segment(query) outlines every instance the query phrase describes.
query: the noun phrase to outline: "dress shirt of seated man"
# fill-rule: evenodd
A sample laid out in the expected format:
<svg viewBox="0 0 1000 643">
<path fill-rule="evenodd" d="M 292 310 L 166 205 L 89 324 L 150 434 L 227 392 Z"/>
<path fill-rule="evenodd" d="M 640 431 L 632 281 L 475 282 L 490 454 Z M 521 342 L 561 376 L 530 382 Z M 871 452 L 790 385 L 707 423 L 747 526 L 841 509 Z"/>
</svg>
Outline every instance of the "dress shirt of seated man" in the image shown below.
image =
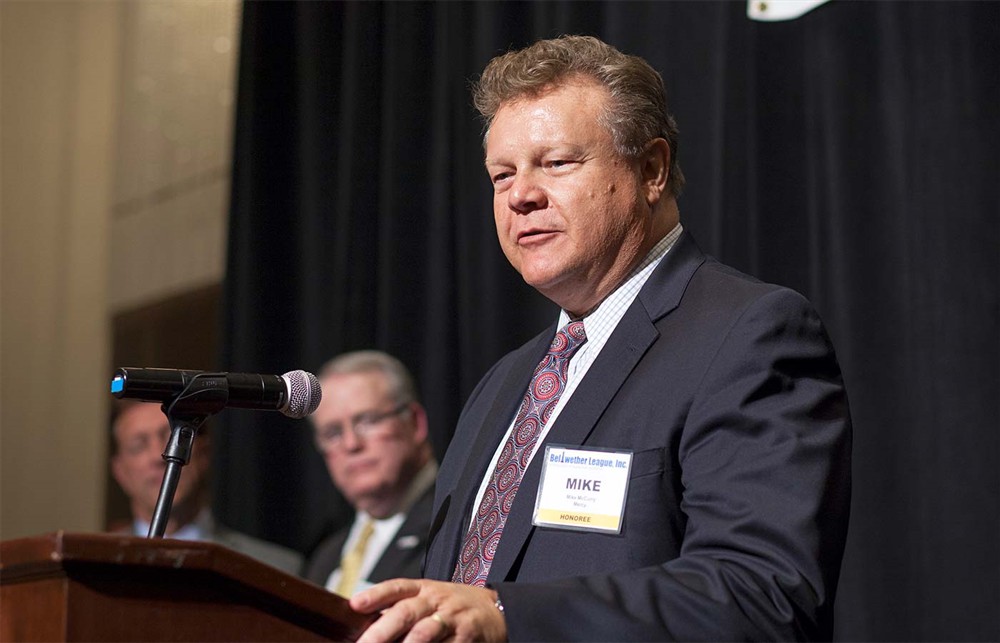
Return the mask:
<svg viewBox="0 0 1000 643">
<path fill-rule="evenodd" d="M 412 376 L 400 361 L 379 351 L 359 351 L 335 357 L 319 371 L 323 400 L 311 416 L 316 442 L 335 485 L 357 512 L 352 525 L 325 538 L 307 560 L 304 577 L 346 597 L 374 583 L 394 577 L 419 578 L 424 555 L 437 465 L 432 455 L 426 411 L 418 401 Z"/>
<path fill-rule="evenodd" d="M 118 403 L 117 414 L 113 422 L 114 452 L 111 461 L 112 474 L 128 498 L 133 520 L 132 528 L 124 530 L 138 536 L 147 536 L 166 467 L 161 455 L 170 437 L 169 423 L 159 404 L 124 400 Z M 301 568 L 302 556 L 293 550 L 240 533 L 216 522 L 209 508 L 209 472 L 211 456 L 210 433 L 203 427 L 199 432 L 192 449 L 190 462 L 182 468 L 164 537 L 214 542 L 255 558 L 289 573 L 297 574 Z"/>
<path fill-rule="evenodd" d="M 834 597 L 846 535 L 850 493 L 850 422 L 846 394 L 833 348 L 812 306 L 796 292 L 760 282 L 704 255 L 681 225 L 677 200 L 683 181 L 677 163 L 677 128 L 669 115 L 661 76 L 647 63 L 592 38 L 575 36 L 542 41 L 492 60 L 477 83 L 475 101 L 486 121 L 485 166 L 494 188 L 493 209 L 501 248 L 524 279 L 563 309 L 552 327 L 496 363 L 467 400 L 438 476 L 424 580 L 393 579 L 358 594 L 349 601 L 356 611 L 382 614 L 362 635 L 362 643 L 380 640 L 778 640 L 831 637 Z"/>
</svg>

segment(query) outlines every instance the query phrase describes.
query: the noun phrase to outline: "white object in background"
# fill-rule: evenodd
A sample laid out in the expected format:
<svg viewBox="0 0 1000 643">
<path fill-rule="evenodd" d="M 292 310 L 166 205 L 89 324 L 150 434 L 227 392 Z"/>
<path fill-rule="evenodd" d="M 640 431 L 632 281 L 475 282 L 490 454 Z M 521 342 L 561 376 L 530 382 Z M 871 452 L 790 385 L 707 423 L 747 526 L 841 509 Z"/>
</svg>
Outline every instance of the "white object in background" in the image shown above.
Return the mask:
<svg viewBox="0 0 1000 643">
<path fill-rule="evenodd" d="M 750 19 L 761 21 L 782 21 L 796 19 L 820 5 L 824 4 L 830 0 L 747 0 L 747 14 Z"/>
</svg>

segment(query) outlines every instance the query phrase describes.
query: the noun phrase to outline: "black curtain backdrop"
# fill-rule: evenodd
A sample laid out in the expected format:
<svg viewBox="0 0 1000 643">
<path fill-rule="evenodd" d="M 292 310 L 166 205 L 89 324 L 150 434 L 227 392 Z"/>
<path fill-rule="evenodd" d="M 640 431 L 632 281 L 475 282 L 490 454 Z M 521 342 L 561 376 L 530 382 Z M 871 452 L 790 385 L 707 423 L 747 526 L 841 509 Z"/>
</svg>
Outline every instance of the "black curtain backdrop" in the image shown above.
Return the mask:
<svg viewBox="0 0 1000 643">
<path fill-rule="evenodd" d="M 315 369 L 341 350 L 375 347 L 396 354 L 415 370 L 428 408 L 438 453 L 444 452 L 463 401 L 490 364 L 553 320 L 557 309 L 523 284 L 501 255 L 493 230 L 490 189 L 481 165 L 481 126 L 472 109 L 467 86 L 491 56 L 560 33 L 590 33 L 648 60 L 663 74 L 681 131 L 680 159 L 689 183 L 680 203 L 683 222 L 707 252 L 753 275 L 800 290 L 816 304 L 839 350 L 855 421 L 855 488 L 848 546 L 837 604 L 839 640 L 995 640 L 1000 638 L 1000 239 L 1000 126 L 1000 4 L 989 2 L 831 2 L 792 22 L 760 23 L 747 19 L 745 2 L 247 3 L 244 8 L 228 265 L 222 321 L 223 366 L 230 370 L 280 373 L 293 368 Z M 312 447 L 308 425 L 273 414 L 226 411 L 218 431 L 216 508 L 223 522 L 307 552 L 325 530 L 344 523 L 349 515 Z"/>
</svg>

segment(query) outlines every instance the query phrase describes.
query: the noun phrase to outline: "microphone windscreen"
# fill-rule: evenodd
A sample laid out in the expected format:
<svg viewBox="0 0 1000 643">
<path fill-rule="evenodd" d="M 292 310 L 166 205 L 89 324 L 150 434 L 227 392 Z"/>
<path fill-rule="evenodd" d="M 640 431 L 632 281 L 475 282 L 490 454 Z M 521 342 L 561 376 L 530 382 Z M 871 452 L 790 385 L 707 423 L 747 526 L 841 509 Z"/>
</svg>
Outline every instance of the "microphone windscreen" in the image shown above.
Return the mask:
<svg viewBox="0 0 1000 643">
<path fill-rule="evenodd" d="M 288 386 L 289 393 L 288 406 L 281 411 L 287 416 L 298 419 L 303 418 L 315 411 L 318 407 L 322 396 L 320 383 L 316 376 L 311 373 L 301 370 L 286 372 L 282 377 Z"/>
</svg>

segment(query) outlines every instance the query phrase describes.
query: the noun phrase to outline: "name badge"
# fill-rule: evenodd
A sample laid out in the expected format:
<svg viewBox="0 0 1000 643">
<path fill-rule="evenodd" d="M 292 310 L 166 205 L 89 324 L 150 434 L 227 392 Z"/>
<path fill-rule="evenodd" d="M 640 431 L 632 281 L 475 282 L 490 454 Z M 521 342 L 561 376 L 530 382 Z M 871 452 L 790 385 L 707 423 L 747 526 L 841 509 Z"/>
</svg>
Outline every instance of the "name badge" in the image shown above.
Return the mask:
<svg viewBox="0 0 1000 643">
<path fill-rule="evenodd" d="M 533 517 L 533 525 L 578 530 L 620 533 L 628 486 L 632 452 L 597 448 L 583 449 L 554 445 L 546 445 L 541 477 Z"/>
</svg>

